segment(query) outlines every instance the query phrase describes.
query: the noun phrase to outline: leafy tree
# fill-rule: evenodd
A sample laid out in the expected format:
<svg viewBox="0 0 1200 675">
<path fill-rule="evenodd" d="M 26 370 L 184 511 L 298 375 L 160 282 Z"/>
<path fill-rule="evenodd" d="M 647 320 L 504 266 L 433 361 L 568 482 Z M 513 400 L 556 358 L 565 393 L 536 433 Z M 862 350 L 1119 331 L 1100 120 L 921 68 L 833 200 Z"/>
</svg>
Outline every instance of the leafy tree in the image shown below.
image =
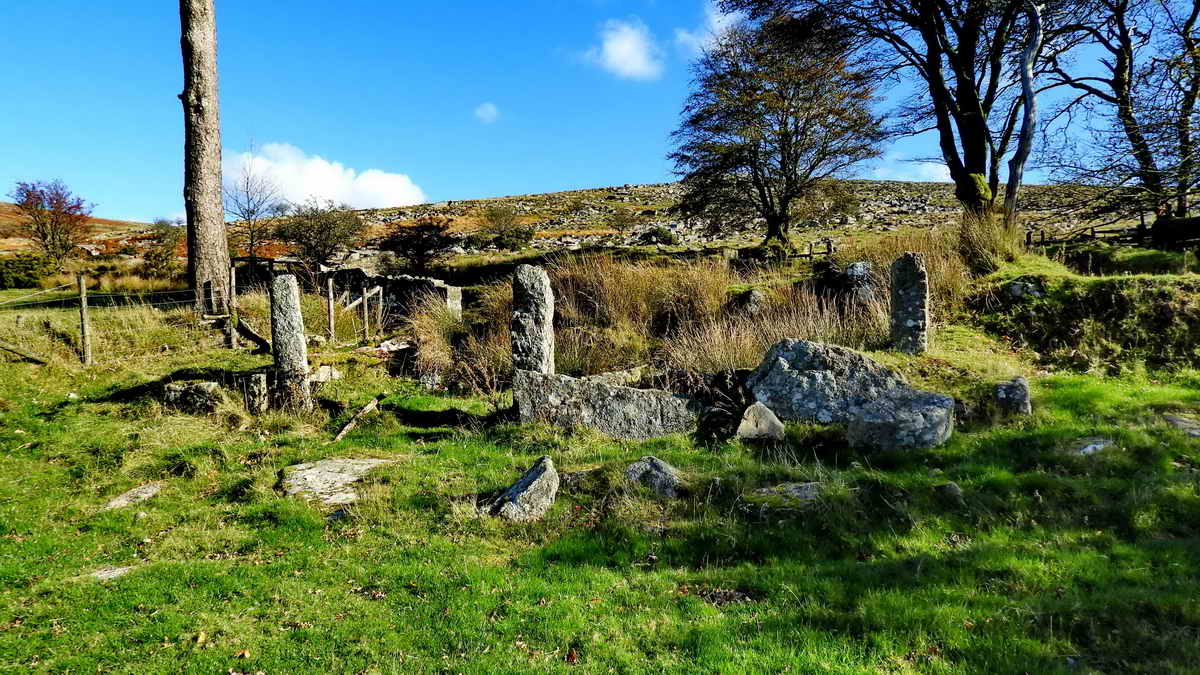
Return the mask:
<svg viewBox="0 0 1200 675">
<path fill-rule="evenodd" d="M 56 180 L 50 182 L 38 181 L 28 183 L 18 182 L 11 196 L 24 218 L 19 230 L 34 242 L 35 246 L 43 256 L 61 267 L 77 245 L 85 241 L 90 231 L 90 218 L 92 206 L 71 192 L 62 181 Z"/>
<path fill-rule="evenodd" d="M 379 242 L 380 248 L 407 262 L 409 268 L 420 274 L 427 273 L 434 264 L 448 257 L 450 248 L 454 245 L 455 239 L 449 235 L 449 221 L 445 218 L 431 216 L 422 219 L 412 226 L 397 225 L 390 234 Z"/>
<path fill-rule="evenodd" d="M 766 223 L 766 239 L 787 245 L 793 205 L 830 177 L 841 174 L 855 164 L 880 154 L 878 148 L 885 136 L 880 120 L 872 111 L 875 78 L 850 59 L 848 29 L 818 12 L 796 18 L 780 15 L 756 27 L 744 25 L 731 28 L 695 64 L 695 89 L 685 105 L 683 125 L 674 133 L 677 149 L 670 156 L 683 180 L 684 194 L 676 210 L 686 216 L 718 215 L 735 223 L 761 217 Z"/>
<path fill-rule="evenodd" d="M 481 233 L 500 249 L 511 250 L 519 250 L 530 245 L 536 233 L 536 228 L 532 226 L 525 226 L 520 224 L 516 210 L 509 206 L 495 205 L 487 208 L 483 211 Z"/>
<path fill-rule="evenodd" d="M 323 267 L 329 267 L 340 261 L 345 250 L 356 244 L 365 231 L 365 223 L 349 206 L 337 204 L 331 200 L 320 200 L 313 198 L 301 204 L 290 204 L 281 223 L 276 229 L 276 237 L 289 245 L 294 255 L 301 260 L 308 269 L 310 275 L 317 275 Z"/>
<path fill-rule="evenodd" d="M 154 222 L 150 247 L 143 252 L 143 261 L 138 271 L 141 277 L 159 279 L 169 279 L 178 276 L 182 271 L 177 259 L 180 246 L 185 240 L 186 228 L 182 219 L 171 220 L 159 218 Z"/>
<path fill-rule="evenodd" d="M 627 233 L 640 222 L 639 217 L 629 209 L 618 208 L 606 218 L 605 222 L 607 226 L 623 235 Z"/>
</svg>

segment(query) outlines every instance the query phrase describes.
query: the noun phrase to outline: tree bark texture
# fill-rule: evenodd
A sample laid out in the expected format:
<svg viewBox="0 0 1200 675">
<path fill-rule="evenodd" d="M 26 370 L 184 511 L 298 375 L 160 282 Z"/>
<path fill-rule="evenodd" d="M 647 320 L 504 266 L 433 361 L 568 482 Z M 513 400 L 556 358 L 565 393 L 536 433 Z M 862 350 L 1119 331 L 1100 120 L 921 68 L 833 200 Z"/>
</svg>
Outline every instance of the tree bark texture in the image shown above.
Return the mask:
<svg viewBox="0 0 1200 675">
<path fill-rule="evenodd" d="M 197 310 L 204 314 L 226 314 L 228 310 L 230 264 L 222 198 L 221 145 L 215 13 L 212 0 L 180 0 L 181 42 L 184 76 L 184 89 L 180 97 L 183 106 L 185 126 L 185 152 L 184 197 L 187 217 L 188 273 L 189 286 L 196 292 Z"/>
</svg>

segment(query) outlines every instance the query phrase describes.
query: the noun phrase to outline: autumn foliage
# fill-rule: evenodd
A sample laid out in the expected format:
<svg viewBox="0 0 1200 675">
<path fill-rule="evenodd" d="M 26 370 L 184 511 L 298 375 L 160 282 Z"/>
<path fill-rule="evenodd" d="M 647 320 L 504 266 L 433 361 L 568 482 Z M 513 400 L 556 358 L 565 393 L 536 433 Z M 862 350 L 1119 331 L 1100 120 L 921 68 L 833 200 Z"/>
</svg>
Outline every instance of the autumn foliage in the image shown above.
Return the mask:
<svg viewBox="0 0 1200 675">
<path fill-rule="evenodd" d="M 62 181 L 57 180 L 49 182 L 39 181 L 27 183 L 19 181 L 11 195 L 23 217 L 21 232 L 31 240 L 42 255 L 60 265 L 67 259 L 75 247 L 86 239 L 90 231 L 90 216 L 93 206 L 71 192 Z"/>
</svg>

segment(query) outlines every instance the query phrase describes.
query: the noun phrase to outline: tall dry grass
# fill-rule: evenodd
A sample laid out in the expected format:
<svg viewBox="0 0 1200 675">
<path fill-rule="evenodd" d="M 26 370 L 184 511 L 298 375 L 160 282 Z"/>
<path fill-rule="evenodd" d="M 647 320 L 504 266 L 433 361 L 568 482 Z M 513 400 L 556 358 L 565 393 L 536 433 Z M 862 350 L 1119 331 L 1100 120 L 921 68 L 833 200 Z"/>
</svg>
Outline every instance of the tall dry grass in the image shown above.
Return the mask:
<svg viewBox="0 0 1200 675">
<path fill-rule="evenodd" d="M 839 252 L 839 258 L 848 261 L 867 261 L 871 263 L 879 284 L 884 290 L 882 297 L 887 298 L 886 290 L 889 285 L 889 270 L 892 263 L 906 252 L 920 253 L 925 261 L 929 276 L 931 301 L 935 315 L 946 316 L 960 309 L 971 291 L 972 283 L 971 269 L 961 254 L 959 233 L 943 229 L 909 230 L 872 240 L 850 244 Z"/>
</svg>

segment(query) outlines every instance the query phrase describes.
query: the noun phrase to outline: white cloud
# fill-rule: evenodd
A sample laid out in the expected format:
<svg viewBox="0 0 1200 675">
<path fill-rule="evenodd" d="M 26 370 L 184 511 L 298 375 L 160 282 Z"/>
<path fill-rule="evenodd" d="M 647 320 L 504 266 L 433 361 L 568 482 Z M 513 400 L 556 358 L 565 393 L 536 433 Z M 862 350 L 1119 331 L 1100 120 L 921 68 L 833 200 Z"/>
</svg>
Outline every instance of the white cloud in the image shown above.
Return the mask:
<svg viewBox="0 0 1200 675">
<path fill-rule="evenodd" d="M 610 20 L 604 23 L 600 32 L 601 44 L 587 51 L 584 55 L 586 60 L 604 69 L 620 78 L 647 81 L 659 79 L 663 71 L 662 51 L 650 30 L 640 19 L 632 18 L 628 21 Z"/>
<path fill-rule="evenodd" d="M 299 148 L 285 143 L 267 143 L 254 153 L 246 152 L 223 158 L 223 171 L 227 179 L 233 178 L 248 164 L 256 171 L 268 176 L 278 184 L 285 199 L 294 202 L 301 202 L 312 197 L 331 200 L 358 208 L 379 208 L 419 204 L 427 201 L 425 194 L 407 175 L 387 172 L 379 169 L 356 170 L 315 155 L 309 155 Z"/>
<path fill-rule="evenodd" d="M 498 120 L 500 112 L 497 106 L 493 103 L 489 102 L 485 102 L 477 107 L 474 111 L 475 117 L 484 124 L 491 124 Z"/>
<path fill-rule="evenodd" d="M 714 40 L 731 27 L 742 21 L 744 17 L 739 13 L 728 13 L 722 12 L 713 0 L 707 0 L 704 8 L 705 20 L 702 26 L 693 30 L 679 28 L 675 29 L 675 43 L 684 53 L 693 58 L 699 56 L 703 51 L 711 46 Z"/>
<path fill-rule="evenodd" d="M 888 153 L 880 160 L 881 164 L 873 169 L 871 173 L 873 178 L 880 180 L 890 180 L 924 182 L 950 182 L 950 171 L 943 162 L 930 160 L 914 159 L 900 153 Z"/>
</svg>

